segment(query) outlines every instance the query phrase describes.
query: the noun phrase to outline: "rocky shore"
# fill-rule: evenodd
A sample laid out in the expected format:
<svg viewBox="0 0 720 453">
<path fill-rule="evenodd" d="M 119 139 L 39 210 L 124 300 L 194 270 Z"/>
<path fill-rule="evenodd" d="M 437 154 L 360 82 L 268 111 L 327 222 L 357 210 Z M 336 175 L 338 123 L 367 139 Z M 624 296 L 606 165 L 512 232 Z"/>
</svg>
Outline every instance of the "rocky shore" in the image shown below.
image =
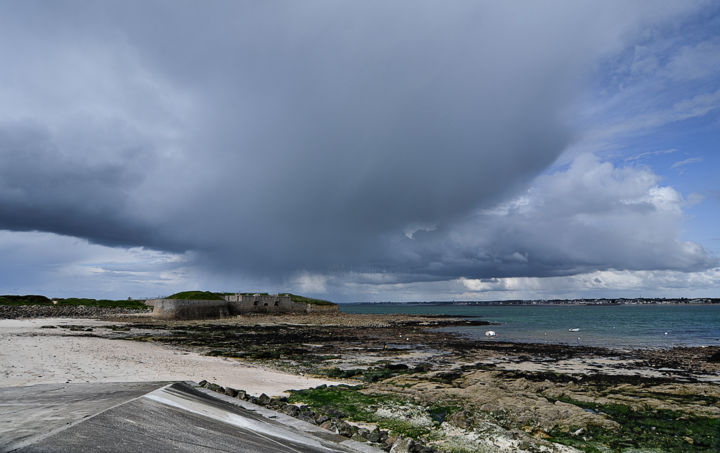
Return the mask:
<svg viewBox="0 0 720 453">
<path fill-rule="evenodd" d="M 449 452 L 630 451 L 720 451 L 720 347 L 617 351 L 592 347 L 471 341 L 437 329 L 470 323 L 485 324 L 476 320 L 404 315 L 337 315 L 246 316 L 213 321 L 186 321 L 164 322 L 147 317 L 122 315 L 106 318 L 114 321 L 86 333 L 80 321 L 68 335 L 124 339 L 251 366 L 270 368 L 299 376 L 341 381 L 347 385 L 308 388 L 287 394 L 255 393 L 246 387 L 243 398 L 301 417 L 345 435 L 364 438 L 394 452 L 431 451 Z M 244 385 L 208 374 L 206 385 L 224 392 L 239 392 Z"/>
<path fill-rule="evenodd" d="M 243 400 L 281 412 L 308 423 L 314 424 L 340 435 L 361 442 L 366 442 L 376 447 L 396 453 L 440 453 L 440 451 L 412 439 L 398 435 L 394 435 L 390 432 L 379 428 L 369 429 L 342 420 L 346 415 L 329 406 L 319 409 L 315 409 L 303 404 L 293 404 L 288 397 L 271 397 L 264 393 L 259 396 L 253 396 L 243 390 L 235 389 L 231 387 L 225 387 L 203 380 L 198 386 L 235 398 Z M 327 384 L 316 388 L 316 390 L 328 389 Z"/>
<path fill-rule="evenodd" d="M 115 332 L 123 338 L 187 348 L 207 355 L 254 363 L 293 373 L 352 381 L 353 386 L 325 387 L 291 393 L 290 402 L 311 408 L 317 414 L 343 414 L 342 420 L 359 428 L 386 430 L 393 437 L 411 439 L 415 445 L 442 451 L 555 451 L 649 449 L 660 451 L 718 451 L 720 426 L 720 348 L 688 348 L 618 351 L 592 347 L 471 341 L 436 329 L 481 321 L 444 317 L 342 314 L 331 316 L 250 316 L 211 322 L 135 323 Z"/>
</svg>

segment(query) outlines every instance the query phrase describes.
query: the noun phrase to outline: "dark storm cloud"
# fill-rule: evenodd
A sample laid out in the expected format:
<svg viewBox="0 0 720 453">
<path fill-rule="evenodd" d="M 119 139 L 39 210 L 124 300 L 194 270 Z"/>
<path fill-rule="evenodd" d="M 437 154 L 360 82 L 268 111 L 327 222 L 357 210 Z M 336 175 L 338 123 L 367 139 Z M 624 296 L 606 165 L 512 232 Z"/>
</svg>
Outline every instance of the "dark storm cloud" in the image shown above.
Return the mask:
<svg viewBox="0 0 720 453">
<path fill-rule="evenodd" d="M 574 136 L 566 121 L 584 76 L 597 59 L 619 49 L 628 33 L 676 14 L 672 7 L 649 9 L 621 2 L 600 7 L 592 3 L 524 4 L 522 10 L 497 3 L 415 2 L 223 2 L 21 3 L 5 6 L 0 19 L 4 60 L 0 136 L 0 229 L 53 231 L 111 245 L 137 245 L 172 251 L 193 250 L 203 266 L 284 276 L 302 270 L 325 273 L 390 269 L 409 280 L 496 273 L 497 255 L 490 250 L 479 268 L 477 251 L 468 252 L 461 243 L 403 242 L 411 225 L 440 225 L 440 231 L 452 230 L 471 210 L 490 206 L 522 187 L 557 158 Z M 461 230 L 469 244 L 473 235 Z"/>
<path fill-rule="evenodd" d="M 127 194 L 142 178 L 141 167 L 145 159 L 138 150 L 129 149 L 121 150 L 115 162 L 93 162 L 78 155 L 65 155 L 53 142 L 53 138 L 47 129 L 28 121 L 0 123 L 0 161 L 4 163 L 0 168 L 0 228 L 15 230 L 36 230 L 83 237 L 97 242 L 114 245 L 132 245 L 149 239 L 149 229 L 128 212 Z"/>
</svg>

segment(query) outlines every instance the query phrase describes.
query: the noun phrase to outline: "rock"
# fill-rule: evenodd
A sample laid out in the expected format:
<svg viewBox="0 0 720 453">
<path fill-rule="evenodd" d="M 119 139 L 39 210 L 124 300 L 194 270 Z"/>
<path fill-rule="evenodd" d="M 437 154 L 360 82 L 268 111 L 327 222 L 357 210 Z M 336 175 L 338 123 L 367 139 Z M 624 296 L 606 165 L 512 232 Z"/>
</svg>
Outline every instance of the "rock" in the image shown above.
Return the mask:
<svg viewBox="0 0 720 453">
<path fill-rule="evenodd" d="M 356 431 L 351 438 L 353 440 L 360 442 L 364 442 L 367 440 L 367 436 L 369 432 L 369 430 L 362 428 L 361 428 Z"/>
<path fill-rule="evenodd" d="M 302 414 L 297 417 L 297 418 L 302 421 L 312 424 L 316 424 L 315 420 L 313 418 L 303 414 Z"/>
<path fill-rule="evenodd" d="M 259 402 L 257 403 L 264 406 L 270 403 L 271 399 L 269 396 L 264 393 L 263 392 L 257 400 Z"/>
<path fill-rule="evenodd" d="M 237 390 L 230 387 L 226 387 L 228 388 L 225 388 L 225 394 L 231 397 L 236 397 L 238 393 L 238 391 Z"/>
<path fill-rule="evenodd" d="M 243 390 L 238 390 L 236 397 L 237 398 L 243 400 L 247 398 L 247 393 Z"/>
<path fill-rule="evenodd" d="M 324 415 L 317 415 L 316 419 L 315 419 L 317 424 L 320 425 L 331 419 L 328 416 Z"/>
<path fill-rule="evenodd" d="M 291 416 L 296 417 L 300 414 L 300 408 L 297 406 L 291 404 L 286 406 L 283 410 L 284 413 Z"/>
<path fill-rule="evenodd" d="M 429 363 L 425 362 L 417 364 L 414 368 L 414 371 L 419 373 L 423 372 L 427 372 L 432 370 L 432 365 Z"/>
<path fill-rule="evenodd" d="M 366 437 L 368 441 L 373 443 L 377 443 L 381 442 L 381 437 L 380 430 L 376 428 L 375 430 L 369 432 Z"/>
<path fill-rule="evenodd" d="M 18 306 L 4 305 L 0 305 L 0 319 L 37 318 L 49 317 L 86 318 L 92 318 L 126 314 L 150 312 L 153 308 L 142 309 L 120 308 L 113 308 L 79 305 L 24 305 Z"/>
<path fill-rule="evenodd" d="M 207 389 L 212 391 L 224 393 L 224 388 L 214 383 L 208 383 L 206 387 Z"/>
<path fill-rule="evenodd" d="M 720 351 L 718 351 L 711 355 L 707 360 L 708 362 L 713 363 L 720 363 Z"/>
<path fill-rule="evenodd" d="M 390 449 L 390 453 L 412 453 L 411 448 L 414 445 L 414 440 L 403 437 L 399 437 L 393 444 Z"/>
<path fill-rule="evenodd" d="M 387 369 L 395 371 L 406 370 L 409 368 L 408 365 L 401 363 L 397 364 L 387 364 L 386 367 Z"/>
<path fill-rule="evenodd" d="M 390 435 L 381 445 L 382 449 L 389 452 L 394 444 L 398 437 L 394 436 L 390 437 Z"/>
<path fill-rule="evenodd" d="M 459 411 L 453 414 L 452 414 L 446 418 L 446 421 L 455 426 L 463 429 L 467 429 L 471 424 L 468 419 L 466 411 Z"/>
<path fill-rule="evenodd" d="M 379 430 L 379 442 L 382 443 L 386 443 L 389 437 L 389 433 L 388 432 L 383 430 Z"/>
<path fill-rule="evenodd" d="M 409 449 L 410 453 L 433 453 L 434 449 L 431 448 L 423 445 L 415 441 L 411 441 Z"/>
<path fill-rule="evenodd" d="M 208 383 L 208 381 L 204 380 L 202 380 L 197 384 L 201 387 L 206 387 Z"/>
<path fill-rule="evenodd" d="M 336 422 L 336 427 L 339 434 L 345 437 L 351 438 L 357 430 L 357 428 L 350 424 L 341 420 Z"/>
<path fill-rule="evenodd" d="M 390 437 L 387 431 L 382 430 L 376 427 L 374 430 L 368 432 L 367 439 L 369 442 L 381 444 L 385 443 Z M 391 447 L 395 439 L 391 439 L 390 445 Z"/>
<path fill-rule="evenodd" d="M 321 427 L 327 430 L 334 431 L 335 431 L 334 427 L 332 420 L 329 419 L 320 424 L 320 428 Z"/>
</svg>

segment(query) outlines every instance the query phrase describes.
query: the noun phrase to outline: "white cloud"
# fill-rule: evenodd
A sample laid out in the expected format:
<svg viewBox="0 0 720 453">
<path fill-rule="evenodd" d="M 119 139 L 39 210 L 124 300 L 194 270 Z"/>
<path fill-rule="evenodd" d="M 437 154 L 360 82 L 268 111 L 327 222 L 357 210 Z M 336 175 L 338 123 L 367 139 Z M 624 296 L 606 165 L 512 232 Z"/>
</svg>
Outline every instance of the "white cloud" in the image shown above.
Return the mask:
<svg viewBox="0 0 720 453">
<path fill-rule="evenodd" d="M 720 41 L 716 40 L 711 40 L 698 43 L 694 45 L 683 46 L 670 60 L 665 69 L 669 78 L 678 81 L 701 79 L 716 75 L 720 67 Z"/>
<path fill-rule="evenodd" d="M 443 270 L 450 275 L 493 277 L 508 276 L 546 276 L 581 273 L 611 267 L 619 269 L 669 269 L 690 271 L 708 268 L 715 260 L 699 245 L 682 239 L 684 210 L 688 203 L 678 191 L 669 186 L 660 185 L 660 177 L 647 168 L 617 167 L 589 153 L 576 157 L 567 169 L 537 178 L 529 191 L 513 200 L 501 203 L 495 208 L 480 210 L 459 224 L 445 226 L 418 243 L 414 251 L 420 254 L 418 261 L 443 263 L 438 269 L 428 266 L 423 269 L 429 274 L 442 275 Z"/>
<path fill-rule="evenodd" d="M 403 232 L 405 236 L 409 239 L 414 239 L 414 235 L 419 231 L 431 232 L 437 230 L 437 225 L 435 224 L 423 223 L 419 223 L 415 222 L 408 225 Z"/>
<path fill-rule="evenodd" d="M 22 294 L 40 294 L 59 297 L 76 296 L 114 298 L 163 296 L 192 285 L 191 270 L 187 268 L 188 256 L 150 250 L 139 247 L 127 248 L 109 247 L 90 243 L 82 239 L 41 232 L 13 232 L 0 230 L 0 255 L 6 258 L 0 261 L 0 290 L 5 293 Z"/>
<path fill-rule="evenodd" d="M 646 159 L 650 157 L 661 155 L 671 154 L 677 152 L 677 150 L 673 148 L 673 149 L 662 150 L 646 152 L 641 153 L 632 155 L 625 158 L 625 161 L 634 161 Z"/>
<path fill-rule="evenodd" d="M 306 273 L 302 273 L 294 279 L 294 287 L 298 288 L 301 293 L 318 294 L 327 292 L 327 285 L 328 277 L 320 274 Z"/>
<path fill-rule="evenodd" d="M 578 297 L 617 297 L 618 295 L 656 297 L 711 297 L 715 297 L 720 289 L 720 268 L 713 268 L 700 272 L 658 271 L 636 271 L 611 269 L 569 276 L 540 278 L 532 277 L 523 277 L 484 279 L 459 279 L 469 292 L 464 295 L 484 300 L 521 298 L 532 299 Z"/>
<path fill-rule="evenodd" d="M 671 168 L 676 168 L 696 163 L 700 163 L 704 161 L 702 157 L 692 157 L 679 161 L 678 161 L 672 164 Z"/>
<path fill-rule="evenodd" d="M 624 135 L 645 133 L 665 125 L 704 116 L 711 112 L 716 111 L 720 106 L 720 90 L 695 95 L 690 98 L 681 100 L 668 107 L 660 107 L 634 115 L 615 115 L 604 125 L 594 130 L 590 130 L 583 140 L 595 143 L 616 139 Z"/>
</svg>

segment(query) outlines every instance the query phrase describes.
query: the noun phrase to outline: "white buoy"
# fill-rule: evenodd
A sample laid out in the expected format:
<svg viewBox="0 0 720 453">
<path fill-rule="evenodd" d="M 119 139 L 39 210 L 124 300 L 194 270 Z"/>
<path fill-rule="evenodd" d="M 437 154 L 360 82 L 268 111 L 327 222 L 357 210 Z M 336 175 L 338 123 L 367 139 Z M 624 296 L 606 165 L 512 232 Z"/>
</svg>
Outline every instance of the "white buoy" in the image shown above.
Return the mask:
<svg viewBox="0 0 720 453">
<path fill-rule="evenodd" d="M 581 330 L 578 328 L 569 328 L 571 329 L 567 329 L 571 332 L 577 332 Z"/>
<path fill-rule="evenodd" d="M 496 332 L 491 330 L 489 330 L 485 332 L 485 336 L 496 336 Z"/>
</svg>

